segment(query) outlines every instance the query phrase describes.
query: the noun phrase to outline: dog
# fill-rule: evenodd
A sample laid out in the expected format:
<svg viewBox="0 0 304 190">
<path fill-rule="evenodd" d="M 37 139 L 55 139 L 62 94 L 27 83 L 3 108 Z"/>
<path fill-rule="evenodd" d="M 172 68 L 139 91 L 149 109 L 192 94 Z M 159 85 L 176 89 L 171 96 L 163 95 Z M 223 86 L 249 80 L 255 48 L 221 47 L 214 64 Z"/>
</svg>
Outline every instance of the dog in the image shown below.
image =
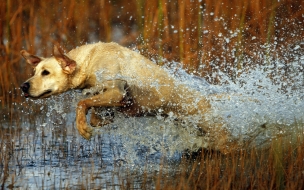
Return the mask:
<svg viewBox="0 0 304 190">
<path fill-rule="evenodd" d="M 86 139 L 91 139 L 93 127 L 105 125 L 111 123 L 111 119 L 102 119 L 98 117 L 93 108 L 116 108 L 125 115 L 135 117 L 148 115 L 169 115 L 181 120 L 193 120 L 197 121 L 196 125 L 203 131 L 205 139 L 208 139 L 208 143 L 203 146 L 225 152 L 229 151 L 234 147 L 230 132 L 224 128 L 222 122 L 217 122 L 209 118 L 211 110 L 210 100 L 199 92 L 180 83 L 165 70 L 145 57 L 138 53 L 115 43 L 100 43 L 84 45 L 72 50 L 66 54 L 59 45 L 54 45 L 52 57 L 45 58 L 30 54 L 30 53 L 22 49 L 21 54 L 29 64 L 33 67 L 35 71 L 34 75 L 21 85 L 24 96 L 34 99 L 45 98 L 71 90 L 76 89 L 81 89 L 89 95 L 78 102 L 76 110 L 76 125 L 80 135 Z M 86 116 L 90 108 L 92 109 L 90 122 L 91 126 L 87 123 Z"/>
</svg>

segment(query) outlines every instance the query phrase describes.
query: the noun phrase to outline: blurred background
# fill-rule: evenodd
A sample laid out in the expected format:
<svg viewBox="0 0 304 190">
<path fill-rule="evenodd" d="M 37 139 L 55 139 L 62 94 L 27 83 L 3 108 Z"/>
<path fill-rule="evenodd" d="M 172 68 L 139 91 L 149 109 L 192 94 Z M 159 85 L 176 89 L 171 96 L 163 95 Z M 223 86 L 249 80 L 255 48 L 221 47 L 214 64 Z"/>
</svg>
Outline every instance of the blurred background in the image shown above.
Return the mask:
<svg viewBox="0 0 304 190">
<path fill-rule="evenodd" d="M 161 65 L 166 64 L 166 60 L 180 62 L 187 71 L 203 77 L 213 84 L 217 82 L 216 70 L 220 70 L 235 78 L 238 70 L 243 70 L 249 65 L 247 59 L 253 59 L 255 64 L 270 64 L 265 57 L 278 58 L 282 57 L 286 58 L 287 49 L 295 49 L 300 52 L 303 48 L 304 26 L 304 0 L 298 0 L 193 0 L 101 0 L 97 1 L 91 0 L 56 0 L 50 1 L 28 0 L 1 0 L 0 6 L 0 107 L 20 99 L 19 85 L 32 74 L 32 68 L 21 61 L 20 50 L 25 49 L 34 54 L 42 56 L 51 56 L 53 43 L 58 42 L 68 50 L 84 44 L 101 41 L 106 42 L 114 41 L 124 46 L 138 49 L 143 54 Z M 293 54 L 289 60 L 295 59 Z M 266 45 L 271 43 L 271 47 Z"/>
</svg>

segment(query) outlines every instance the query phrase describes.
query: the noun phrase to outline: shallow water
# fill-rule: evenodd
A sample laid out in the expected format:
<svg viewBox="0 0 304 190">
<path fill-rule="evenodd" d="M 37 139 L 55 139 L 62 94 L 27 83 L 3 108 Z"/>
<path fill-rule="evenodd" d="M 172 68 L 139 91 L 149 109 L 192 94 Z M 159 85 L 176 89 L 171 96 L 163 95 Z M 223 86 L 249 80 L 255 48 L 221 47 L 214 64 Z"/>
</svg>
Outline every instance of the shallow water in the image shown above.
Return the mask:
<svg viewBox="0 0 304 190">
<path fill-rule="evenodd" d="M 75 188 L 77 189 L 83 186 L 89 189 L 96 187 L 108 188 L 119 187 L 125 184 L 125 180 L 129 178 L 133 181 L 138 181 L 133 184 L 139 188 L 142 181 L 143 173 L 150 175 L 154 175 L 159 169 L 159 164 L 162 157 L 159 150 L 152 152 L 138 141 L 131 139 L 133 147 L 131 152 L 126 151 L 122 136 L 124 134 L 117 134 L 114 127 L 106 134 L 97 135 L 90 141 L 86 141 L 79 136 L 73 125 L 69 125 L 63 124 L 59 126 L 45 123 L 40 124 L 25 124 L 22 126 L 25 127 L 20 134 L 13 136 L 7 141 L 2 140 L 8 144 L 13 143 L 14 147 L 13 151 L 9 159 L 9 175 L 5 183 L 7 187 L 34 189 L 43 189 Z M 181 158 L 178 153 L 171 157 L 169 162 L 173 163 Z M 152 182 L 149 186 L 153 186 Z"/>
<path fill-rule="evenodd" d="M 127 119 L 118 117 L 113 124 L 98 130 L 93 138 L 89 141 L 83 139 L 78 133 L 74 125 L 75 115 L 72 108 L 65 107 L 64 103 L 42 106 L 45 102 L 41 100 L 38 104 L 29 100 L 30 105 L 19 127 L 18 123 L 2 125 L 3 129 L 12 129 L 9 131 L 5 131 L 7 139 L 4 134 L 0 142 L 3 145 L 2 152 L 9 152 L 7 178 L 2 174 L 0 179 L 5 180 L 4 184 L 6 188 L 23 189 L 49 189 L 74 188 L 78 189 L 84 187 L 89 189 L 98 188 L 111 188 L 118 189 L 122 186 L 126 186 L 127 181 L 132 183 L 132 189 L 141 189 L 144 175 L 150 176 L 148 182 L 145 178 L 145 185 L 152 188 L 155 184 L 152 179 L 158 172 L 160 167 L 160 163 L 166 163 L 166 166 L 162 166 L 164 172 L 174 171 L 171 167 L 180 161 L 181 153 L 177 152 L 167 156 L 161 153 L 165 148 L 160 140 L 164 138 L 162 133 L 156 134 L 151 134 L 150 141 L 142 142 L 146 139 L 140 137 L 143 130 L 141 127 L 147 125 L 156 127 L 155 118 L 142 118 L 138 120 L 134 118 Z M 43 113 L 37 113 L 35 117 L 37 120 L 29 122 L 26 116 L 31 113 L 32 107 L 36 107 Z M 67 94 L 62 97 L 56 97 L 54 101 L 71 96 L 71 94 Z M 131 130 L 116 130 L 123 125 L 123 128 L 132 127 Z M 0 165 L 1 171 L 5 171 L 5 165 Z M 46 103 L 53 103 L 53 100 L 46 100 Z M 148 143 L 153 144 L 153 147 L 147 146 Z M 159 122 L 158 125 L 163 124 L 163 122 Z M 63 113 L 63 109 L 68 112 Z"/>
<path fill-rule="evenodd" d="M 183 150 L 189 149 L 196 150 L 202 142 L 202 137 L 197 135 L 197 129 L 190 125 L 179 125 L 171 117 L 165 118 L 159 116 L 153 117 L 127 118 L 119 113 L 115 113 L 115 119 L 112 124 L 96 129 L 91 140 L 87 141 L 80 137 L 75 127 L 75 106 L 83 94 L 77 91 L 68 93 L 46 100 L 34 101 L 28 100 L 22 104 L 13 104 L 14 112 L 2 114 L 2 127 L 7 133 L 1 140 L 2 152 L 9 152 L 8 173 L 5 183 L 6 188 L 48 189 L 73 188 L 118 188 L 126 183 L 126 178 L 135 181 L 133 188 L 141 188 L 143 181 L 143 173 L 150 175 L 150 181 L 146 182 L 151 187 L 155 184 L 152 179 L 159 170 L 161 164 L 167 165 L 166 172 L 171 173 L 178 169 L 173 166 L 180 161 Z M 243 70 L 233 80 L 218 70 L 214 72 L 220 77 L 220 83 L 216 85 L 209 84 L 206 80 L 185 73 L 178 63 L 171 63 L 171 68 L 164 68 L 181 83 L 199 91 L 203 95 L 224 94 L 225 96 L 215 98 L 211 96 L 212 113 L 208 117 L 212 119 L 221 118 L 224 125 L 233 135 L 237 139 L 241 141 L 250 141 L 252 145 L 257 146 L 266 144 L 278 135 L 293 135 L 303 130 L 304 114 L 304 77 L 303 73 L 304 57 L 300 55 L 295 61 L 287 64 L 282 60 L 271 58 L 271 64 L 252 68 L 248 71 Z M 5 171 L 6 166 L 2 164 L 0 170 Z M 17 118 L 15 122 L 11 123 L 11 117 Z"/>
</svg>

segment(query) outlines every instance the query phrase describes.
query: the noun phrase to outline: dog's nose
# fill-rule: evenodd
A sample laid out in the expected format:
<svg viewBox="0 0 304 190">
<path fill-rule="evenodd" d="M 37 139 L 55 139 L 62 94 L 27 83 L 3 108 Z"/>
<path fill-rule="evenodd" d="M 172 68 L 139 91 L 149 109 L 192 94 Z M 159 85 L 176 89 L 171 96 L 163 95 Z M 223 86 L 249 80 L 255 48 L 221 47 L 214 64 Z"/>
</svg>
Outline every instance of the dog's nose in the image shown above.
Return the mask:
<svg viewBox="0 0 304 190">
<path fill-rule="evenodd" d="M 30 83 L 28 82 L 23 83 L 20 87 L 21 89 L 24 93 L 28 93 L 30 87 Z"/>
</svg>

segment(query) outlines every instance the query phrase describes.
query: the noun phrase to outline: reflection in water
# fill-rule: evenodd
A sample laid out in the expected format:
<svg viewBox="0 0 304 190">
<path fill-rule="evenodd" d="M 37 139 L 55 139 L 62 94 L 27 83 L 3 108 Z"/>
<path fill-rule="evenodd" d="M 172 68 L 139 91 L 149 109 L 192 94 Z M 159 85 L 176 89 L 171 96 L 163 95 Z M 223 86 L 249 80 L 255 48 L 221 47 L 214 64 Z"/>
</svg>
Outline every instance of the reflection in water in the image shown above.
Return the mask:
<svg viewBox="0 0 304 190">
<path fill-rule="evenodd" d="M 47 122 L 37 121 L 31 124 L 27 122 L 21 124 L 23 129 L 14 136 L 10 136 L 9 141 L 14 143 L 14 149 L 10 158 L 9 165 L 9 176 L 5 183 L 7 187 L 35 189 L 82 188 L 80 187 L 93 188 L 106 188 L 119 187 L 126 184 L 126 180 L 132 181 L 135 188 L 140 188 L 143 181 L 143 174 L 154 176 L 159 171 L 160 163 L 163 157 L 159 149 L 155 148 L 151 150 L 146 146 L 135 139 L 129 139 L 128 141 L 133 143 L 131 149 L 126 150 L 130 144 L 126 145 L 124 134 L 117 133 L 117 126 L 114 124 L 105 128 L 102 134 L 97 134 L 91 141 L 87 141 L 80 137 L 72 121 L 76 116 L 71 112 L 64 117 L 64 121 L 56 114 L 49 117 Z M 167 157 L 166 168 L 180 160 L 181 153 L 176 153 Z M 153 186 L 154 182 L 145 180 L 145 185 Z M 149 118 L 141 120 L 149 121 Z M 156 136 L 152 138 L 164 138 Z"/>
</svg>

